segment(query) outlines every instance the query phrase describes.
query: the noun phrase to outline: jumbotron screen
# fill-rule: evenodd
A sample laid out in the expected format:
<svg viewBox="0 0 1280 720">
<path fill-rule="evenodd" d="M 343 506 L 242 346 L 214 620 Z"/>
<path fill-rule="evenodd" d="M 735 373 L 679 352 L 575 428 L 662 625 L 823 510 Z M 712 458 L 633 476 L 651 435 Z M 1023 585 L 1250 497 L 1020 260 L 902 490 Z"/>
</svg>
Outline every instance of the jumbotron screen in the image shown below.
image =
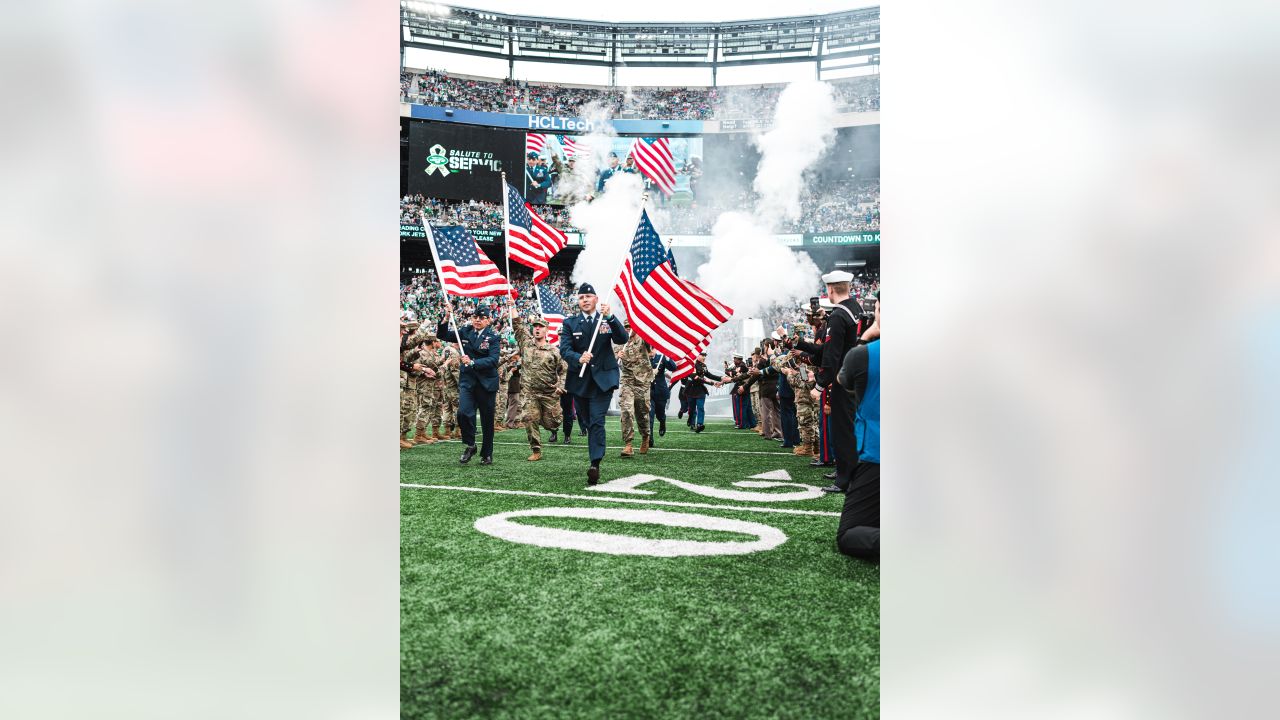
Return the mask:
<svg viewBox="0 0 1280 720">
<path fill-rule="evenodd" d="M 408 173 L 408 189 L 410 193 L 420 193 L 432 197 L 462 200 L 476 199 L 491 202 L 501 202 L 501 173 L 505 171 L 509 182 L 519 188 L 525 168 L 524 157 L 525 136 L 523 132 L 449 123 L 415 122 L 410 125 Z"/>
</svg>

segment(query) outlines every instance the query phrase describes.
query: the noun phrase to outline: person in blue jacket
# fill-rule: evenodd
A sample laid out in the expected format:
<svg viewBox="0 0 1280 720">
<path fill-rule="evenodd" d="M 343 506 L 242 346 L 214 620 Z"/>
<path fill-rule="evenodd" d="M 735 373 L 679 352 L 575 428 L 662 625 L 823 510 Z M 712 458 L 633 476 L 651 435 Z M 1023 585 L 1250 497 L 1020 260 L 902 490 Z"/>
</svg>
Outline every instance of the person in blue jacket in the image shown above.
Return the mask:
<svg viewBox="0 0 1280 720">
<path fill-rule="evenodd" d="M 460 326 L 456 333 L 449 329 L 449 317 L 437 328 L 437 337 L 446 342 L 461 343 L 462 353 L 458 387 L 459 395 L 457 416 L 465 448 L 460 458 L 462 464 L 468 463 L 477 452 L 475 441 L 475 417 L 478 409 L 480 415 L 483 439 L 480 451 L 482 465 L 492 465 L 495 403 L 499 384 L 498 369 L 500 350 L 500 337 L 490 326 L 491 318 L 487 310 L 476 310 L 471 317 L 471 326 Z"/>
<path fill-rule="evenodd" d="M 649 430 L 650 446 L 654 447 L 654 440 L 658 436 L 665 436 L 666 426 L 666 409 L 670 394 L 670 386 L 666 373 L 675 371 L 677 367 L 675 361 L 654 349 L 651 355 L 651 365 L 656 371 L 651 385 L 650 394 Z M 659 429 L 656 436 L 653 431 L 653 425 L 655 417 L 659 420 Z"/>
<path fill-rule="evenodd" d="M 625 343 L 629 336 L 621 321 L 611 314 L 608 304 L 599 304 L 593 286 L 584 282 L 578 289 L 579 313 L 566 318 L 562 324 L 559 347 L 561 355 L 568 363 L 565 391 L 574 397 L 575 410 L 579 417 L 586 419 L 590 464 L 587 475 L 589 486 L 597 484 L 600 472 L 599 466 L 605 452 L 605 415 L 613 394 L 620 382 L 620 372 L 612 345 Z M 597 324 L 601 325 L 592 345 L 592 340 Z M 586 371 L 580 375 L 581 370 L 585 365 Z"/>
</svg>

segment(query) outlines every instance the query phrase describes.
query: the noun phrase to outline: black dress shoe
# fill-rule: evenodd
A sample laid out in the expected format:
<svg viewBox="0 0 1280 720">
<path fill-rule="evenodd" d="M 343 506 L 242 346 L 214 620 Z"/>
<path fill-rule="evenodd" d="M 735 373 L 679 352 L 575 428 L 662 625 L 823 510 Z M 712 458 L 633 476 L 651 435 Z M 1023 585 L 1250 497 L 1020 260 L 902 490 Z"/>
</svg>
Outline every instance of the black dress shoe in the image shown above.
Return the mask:
<svg viewBox="0 0 1280 720">
<path fill-rule="evenodd" d="M 834 471 L 829 473 L 824 473 L 823 478 L 830 480 L 835 480 L 838 474 Z"/>
<path fill-rule="evenodd" d="M 658 436 L 665 436 L 666 428 L 666 423 L 665 419 L 661 420 L 660 421 L 659 431 Z"/>
<path fill-rule="evenodd" d="M 570 437 L 567 433 L 562 441 L 562 444 L 566 445 L 570 445 L 571 443 Z"/>
<path fill-rule="evenodd" d="M 550 435 L 549 442 L 553 444 L 558 442 L 558 430 L 552 430 Z"/>
<path fill-rule="evenodd" d="M 827 487 L 822 488 L 822 491 L 826 493 L 843 493 L 843 490 L 834 484 Z"/>
<path fill-rule="evenodd" d="M 492 465 L 493 461 L 491 456 L 481 457 L 480 465 Z"/>
<path fill-rule="evenodd" d="M 700 433 L 705 430 L 705 425 L 701 424 L 699 424 L 696 428 L 696 433 Z"/>
<path fill-rule="evenodd" d="M 466 446 L 464 449 L 460 458 L 460 464 L 466 464 L 473 458 L 477 451 L 476 446 Z"/>
<path fill-rule="evenodd" d="M 588 479 L 587 485 L 592 486 L 597 485 L 600 471 L 598 466 L 589 467 L 587 475 Z"/>
</svg>

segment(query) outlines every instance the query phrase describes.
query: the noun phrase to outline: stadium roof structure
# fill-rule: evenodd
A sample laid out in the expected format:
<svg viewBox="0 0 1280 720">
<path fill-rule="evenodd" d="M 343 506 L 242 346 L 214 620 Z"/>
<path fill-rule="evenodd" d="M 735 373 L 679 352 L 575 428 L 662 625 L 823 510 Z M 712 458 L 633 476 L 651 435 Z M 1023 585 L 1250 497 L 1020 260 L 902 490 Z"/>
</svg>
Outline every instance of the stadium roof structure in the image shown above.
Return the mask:
<svg viewBox="0 0 1280 720">
<path fill-rule="evenodd" d="M 710 67 L 714 81 L 717 67 L 812 61 L 821 75 L 824 63 L 838 62 L 840 67 L 867 67 L 877 71 L 880 60 L 880 22 L 878 6 L 818 15 L 721 22 L 606 22 L 505 14 L 416 0 L 401 0 L 401 55 L 407 47 L 480 56 L 507 60 L 509 71 L 517 60 L 610 67 L 613 82 L 618 67 Z"/>
</svg>

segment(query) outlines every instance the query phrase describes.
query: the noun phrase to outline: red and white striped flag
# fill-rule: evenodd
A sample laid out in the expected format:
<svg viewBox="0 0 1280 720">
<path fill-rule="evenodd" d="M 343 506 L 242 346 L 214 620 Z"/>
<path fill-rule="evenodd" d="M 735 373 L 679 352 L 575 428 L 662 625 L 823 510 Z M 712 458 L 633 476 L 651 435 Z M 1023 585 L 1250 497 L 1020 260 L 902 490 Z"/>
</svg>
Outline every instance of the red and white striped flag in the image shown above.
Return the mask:
<svg viewBox="0 0 1280 720">
<path fill-rule="evenodd" d="M 437 270 L 443 288 L 447 293 L 471 297 L 505 295 L 512 289 L 496 265 L 482 252 L 472 236 L 462 226 L 445 226 L 437 227 L 428 225 L 428 239 L 435 247 L 439 266 Z"/>
<path fill-rule="evenodd" d="M 543 292 L 540 288 L 537 292 L 540 306 L 540 314 L 543 320 L 548 323 L 546 338 L 550 344 L 555 345 L 559 343 L 559 333 L 565 317 L 563 302 L 557 292 L 551 291 Z"/>
<path fill-rule="evenodd" d="M 578 152 L 579 144 L 572 136 L 564 135 L 559 135 L 558 139 L 566 159 L 575 157 Z"/>
<path fill-rule="evenodd" d="M 633 143 L 631 152 L 640 171 L 655 184 L 669 198 L 675 191 L 675 170 L 674 161 L 667 138 L 637 138 Z"/>
<path fill-rule="evenodd" d="M 538 133 L 527 133 L 526 138 L 526 155 L 532 152 L 541 155 L 545 146 L 546 140 L 546 135 Z"/>
<path fill-rule="evenodd" d="M 533 282 L 537 284 L 549 275 L 549 260 L 568 244 L 568 238 L 566 234 L 545 222 L 538 214 L 510 184 L 506 184 L 507 200 L 507 216 L 505 220 L 506 244 L 510 259 L 531 268 L 534 272 Z"/>
<path fill-rule="evenodd" d="M 673 258 L 654 229 L 645 211 L 641 219 L 622 272 L 614 290 L 626 311 L 632 329 L 658 351 L 674 358 L 692 358 L 702 349 L 711 333 L 732 316 L 733 311 L 691 282 L 679 278 L 672 269 Z"/>
</svg>

